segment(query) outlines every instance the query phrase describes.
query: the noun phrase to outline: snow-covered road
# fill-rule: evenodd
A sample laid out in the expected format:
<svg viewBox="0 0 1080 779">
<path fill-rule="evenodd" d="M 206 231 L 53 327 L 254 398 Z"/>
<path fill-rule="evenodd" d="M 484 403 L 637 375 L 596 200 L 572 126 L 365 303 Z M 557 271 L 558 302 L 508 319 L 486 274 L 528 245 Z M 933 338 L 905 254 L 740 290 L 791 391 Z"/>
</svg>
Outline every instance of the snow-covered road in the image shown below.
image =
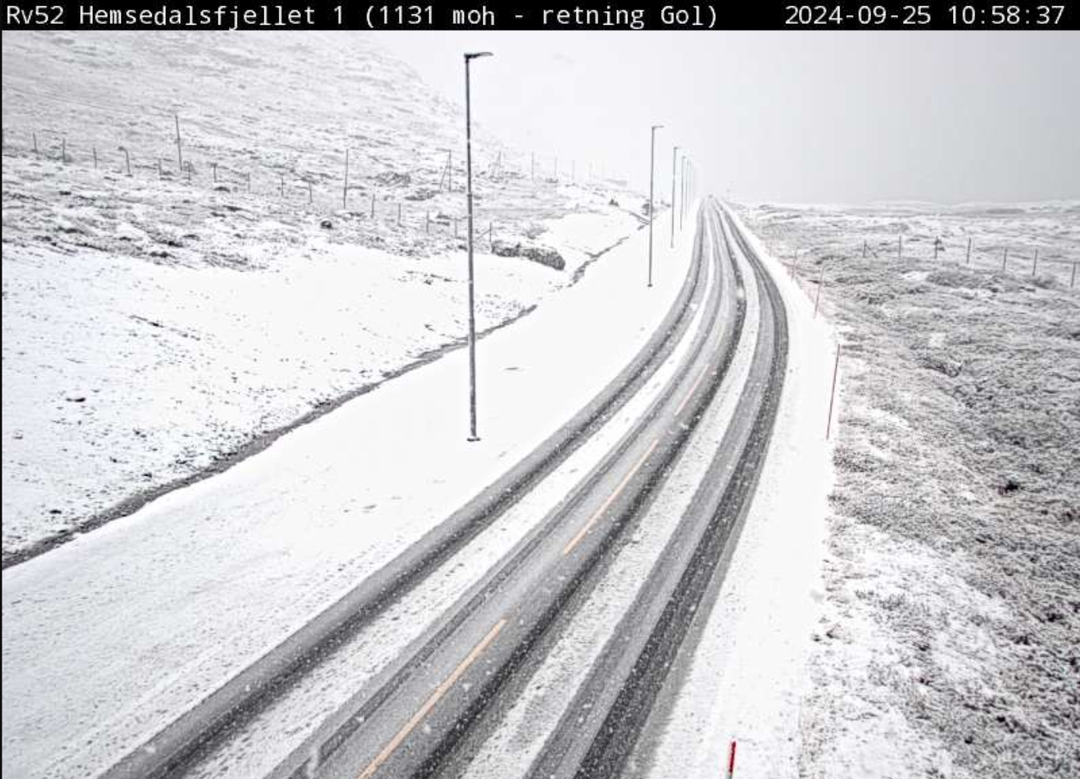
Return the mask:
<svg viewBox="0 0 1080 779">
<path fill-rule="evenodd" d="M 142 510 L 37 559 L 3 572 L 4 664 L 20 673 L 4 675 L 4 772 L 15 775 L 66 776 L 100 771 L 198 700 L 410 544 L 526 454 L 590 400 L 648 340 L 670 306 L 686 275 L 687 253 L 669 252 L 658 239 L 656 286 L 644 288 L 644 231 L 600 260 L 577 286 L 544 304 L 533 315 L 483 341 L 479 350 L 480 444 L 466 443 L 467 384 L 464 354 L 456 353 L 400 378 L 281 439 L 268 450 L 213 479 L 163 497 Z"/>
<path fill-rule="evenodd" d="M 777 471 L 825 451 L 816 425 L 794 417 L 820 402 L 828 339 L 759 245 L 706 200 L 695 237 L 688 228 L 670 250 L 656 240 L 656 286 L 643 285 L 647 230 L 602 257 L 578 285 L 548 300 L 533 314 L 480 343 L 480 443 L 467 443 L 466 354 L 454 351 L 296 430 L 224 474 L 160 498 L 135 514 L 3 573 L 4 663 L 20 672 L 4 676 L 4 772 L 30 776 L 140 776 L 173 760 L 190 776 L 395 775 L 432 759 L 476 777 L 523 775 L 539 766 L 560 776 L 584 760 L 622 766 L 635 775 L 664 776 L 715 760 L 719 734 L 755 727 L 758 766 L 787 768 L 807 620 L 796 610 L 814 587 L 820 551 L 812 545 L 828 472 L 824 465 L 790 490 Z M 361 622 L 297 653 L 319 619 L 338 613 L 366 584 L 382 582 L 395 564 L 416 567 L 400 590 L 377 597 Z M 563 453 L 508 501 L 482 502 L 545 448 Z M 432 557 L 421 554 L 468 508 L 490 516 Z M 284 653 L 303 662 L 269 697 L 254 701 L 252 690 Z M 767 599 L 747 588 L 748 565 L 759 579 L 782 566 L 800 571 Z M 765 638 L 775 650 L 754 658 L 727 626 L 735 617 L 754 643 Z M 591 407 L 604 411 L 569 446 L 556 442 Z M 788 366 L 787 310 L 795 315 L 798 353 Z M 769 691 L 774 709 L 752 702 L 745 678 Z M 617 386 L 633 390 L 605 411 L 595 403 Z M 754 562 L 735 548 L 747 522 Z M 193 751 L 177 741 L 210 732 L 213 738 Z M 766 620 L 740 615 L 751 603 L 772 611 Z M 769 443 L 774 418 L 784 440 L 778 449 Z M 231 724 L 223 730 L 207 718 L 225 711 Z M 701 690 L 729 692 L 722 706 Z M 813 521 L 790 525 L 805 506 Z M 616 741 L 597 737 L 621 723 Z M 760 473 L 764 498 L 751 504 Z M 736 582 L 724 582 L 732 558 Z M 799 539 L 812 546 L 797 556 Z"/>
</svg>

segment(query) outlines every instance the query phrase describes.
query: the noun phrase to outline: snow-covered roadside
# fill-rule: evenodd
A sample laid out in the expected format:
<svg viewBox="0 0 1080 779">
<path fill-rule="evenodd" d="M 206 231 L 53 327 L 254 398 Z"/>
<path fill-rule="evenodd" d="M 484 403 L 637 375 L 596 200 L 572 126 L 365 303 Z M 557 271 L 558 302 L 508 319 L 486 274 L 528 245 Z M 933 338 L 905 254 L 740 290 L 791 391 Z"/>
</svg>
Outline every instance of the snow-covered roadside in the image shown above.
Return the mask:
<svg viewBox="0 0 1080 779">
<path fill-rule="evenodd" d="M 463 142 L 459 111 L 418 82 L 410 69 L 363 36 L 89 35 L 13 34 L 4 41 L 3 272 L 3 557 L 7 565 L 136 509 L 148 499 L 230 466 L 290 428 L 461 342 L 465 332 L 463 171 L 457 154 L 452 191 L 443 185 L 447 152 Z M 481 132 L 475 142 L 479 326 L 485 330 L 512 321 L 581 278 L 602 251 L 638 232 L 641 198 L 596 180 L 574 184 L 530 177 L 509 149 Z M 168 93 L 183 121 L 185 160 L 196 168 L 186 177 L 161 147 L 161 93 Z M 347 205 L 342 204 L 343 148 L 352 152 Z M 561 270 L 515 255 L 534 250 Z M 302 143 L 281 135 L 283 112 Z M 308 75 L 322 62 L 326 76 L 314 84 Z M 131 176 L 117 143 L 133 155 Z M 140 79 L 114 78 L 134 66 Z"/>
<path fill-rule="evenodd" d="M 461 775 L 476 779 L 506 779 L 525 776 L 564 715 L 570 694 L 584 682 L 622 620 L 678 526 L 712 460 L 735 410 L 751 365 L 756 337 L 757 292 L 751 285 L 747 292 L 747 313 L 739 343 L 720 388 L 669 473 L 640 517 L 622 530 L 626 538 L 616 543 L 606 560 L 589 574 L 589 580 L 561 611 L 561 616 L 550 626 L 507 693 L 505 711 L 497 704 L 491 708 L 494 721 L 488 734 L 485 724 L 477 728 L 476 742 L 463 750 L 470 755 Z M 732 283 L 730 274 L 723 284 Z"/>
<path fill-rule="evenodd" d="M 1080 538 L 1076 531 L 1080 484 L 1076 477 L 1076 441 L 1080 439 L 1080 296 L 1057 269 L 1031 275 L 1033 260 L 1003 273 L 998 263 L 966 263 L 966 236 L 978 248 L 1006 235 L 1021 236 L 1044 255 L 1071 256 L 1080 233 L 1077 204 L 1053 203 L 986 208 L 868 208 L 760 206 L 742 212 L 778 257 L 791 258 L 800 249 L 797 274 L 812 295 L 823 278 L 822 305 L 843 340 L 843 385 L 833 462 L 836 477 L 828 516 L 822 620 L 810 660 L 809 693 L 803 704 L 797 775 L 812 778 L 990 777 L 995 778 L 1080 776 L 1080 723 L 1075 684 L 1080 638 Z M 933 259 L 933 237 L 946 235 L 945 253 Z M 903 261 L 896 259 L 897 232 L 905 234 Z"/>
<path fill-rule="evenodd" d="M 268 266 L 243 272 L 232 268 L 156 264 L 126 255 L 5 244 L 3 283 L 4 557 L 134 508 L 117 505 L 221 468 L 274 431 L 370 386 L 461 340 L 466 330 L 465 263 L 462 251 L 417 258 L 332 243 L 316 234 L 298 245 L 261 244 L 255 249 L 271 258 Z M 494 257 L 483 244 L 478 259 L 478 327 L 483 331 L 515 319 L 574 281 L 572 275 L 517 258 Z M 570 232 L 555 219 L 553 228 L 565 234 L 547 243 L 566 255 L 587 263 L 596 243 L 613 244 L 636 232 L 636 223 L 624 214 L 581 214 Z M 580 250 L 578 233 L 591 228 L 590 241 Z"/>
<path fill-rule="evenodd" d="M 542 522 L 640 420 L 679 368 L 704 320 L 705 309 L 698 306 L 683 337 L 648 382 L 578 448 L 568 458 L 459 551 L 443 562 L 405 595 L 306 672 L 303 684 L 293 686 L 191 767 L 189 776 L 211 778 L 223 775 L 267 776 L 295 749 L 304 749 L 304 741 L 332 716 L 381 671 L 416 647 L 411 644 L 430 630 L 435 617 L 446 612 L 487 573 L 492 561 L 501 560 Z M 628 595 L 643 579 L 648 568 L 642 565 L 629 569 L 629 585 L 610 592 L 611 618 L 617 619 Z M 495 773 L 498 779 L 514 776 L 514 765 L 528 756 L 519 730 L 513 743 L 514 761 L 502 749 Z M 605 636 L 598 620 L 589 618 L 581 629 L 589 638 L 573 647 L 574 667 L 584 671 L 589 664 L 580 653 L 584 646 Z M 514 704 L 528 710 L 527 729 L 532 738 L 540 739 L 544 732 L 537 707 L 545 704 L 529 694 Z M 666 526 L 682 514 L 673 509 L 668 517 L 655 510 L 644 523 L 655 539 L 663 539 Z M 633 545 L 649 560 L 662 543 L 649 544 L 650 538 L 634 538 Z M 683 233 L 675 250 L 688 253 L 693 245 L 693 234 Z M 547 692 L 565 703 L 566 686 L 549 687 Z M 695 480 L 680 489 L 689 501 Z M 714 279 L 706 280 L 705 299 Z M 498 729 L 504 736 L 513 727 Z M 559 709 L 550 708 L 544 714 L 558 713 Z"/>
<path fill-rule="evenodd" d="M 479 351 L 480 444 L 466 442 L 468 400 L 466 355 L 459 351 L 402 376 L 278 440 L 273 446 L 218 476 L 172 494 L 52 552 L 3 571 L 4 666 L 20 672 L 4 676 L 4 774 L 66 775 L 113 759 L 167 719 L 372 572 L 487 484 L 579 409 L 625 365 L 661 322 L 685 277 L 689 253 L 672 253 L 658 240 L 656 286 L 644 288 L 645 230 L 598 261 L 578 284 L 552 297 L 532 315 L 482 341 Z"/>
<path fill-rule="evenodd" d="M 772 441 L 755 495 L 722 584 L 702 606 L 702 618 L 689 638 L 694 651 L 679 660 L 643 736 L 635 761 L 635 775 L 659 778 L 719 775 L 726 764 L 730 740 L 738 741 L 736 776 L 798 777 L 799 728 L 807 658 L 822 596 L 821 569 L 826 501 L 831 484 L 830 443 L 824 440 L 835 345 L 829 325 L 813 315 L 813 305 L 752 234 L 748 235 L 780 289 L 789 317 L 789 363 Z"/>
<path fill-rule="evenodd" d="M 45 249 L 7 250 L 4 257 L 4 547 L 6 555 L 77 527 L 122 501 L 219 466 L 229 454 L 341 395 L 373 384 L 428 352 L 459 340 L 465 308 L 460 257 L 428 258 L 422 265 L 373 250 L 344 250 L 322 244 L 283 256 L 272 272 L 244 273 L 218 268 L 171 268 L 90 252 L 72 256 Z M 479 309 L 479 327 L 487 329 L 529 309 L 555 287 L 552 272 L 537 265 L 480 259 L 485 290 Z"/>
</svg>

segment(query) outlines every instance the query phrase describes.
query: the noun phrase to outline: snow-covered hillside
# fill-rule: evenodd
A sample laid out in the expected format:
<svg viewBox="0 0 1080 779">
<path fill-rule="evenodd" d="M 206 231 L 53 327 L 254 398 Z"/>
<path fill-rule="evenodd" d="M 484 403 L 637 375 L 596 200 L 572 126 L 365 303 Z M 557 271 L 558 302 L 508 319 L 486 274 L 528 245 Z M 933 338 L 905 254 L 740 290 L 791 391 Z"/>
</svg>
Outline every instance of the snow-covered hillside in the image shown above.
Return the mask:
<svg viewBox="0 0 1080 779">
<path fill-rule="evenodd" d="M 1080 631 L 1080 483 L 1076 466 L 1080 432 L 1080 278 L 1071 289 L 1073 262 L 1080 261 L 1080 203 L 1018 205 L 831 207 L 758 206 L 743 209 L 748 222 L 778 255 L 798 262 L 794 272 L 813 301 L 822 282 L 820 303 L 840 333 L 842 392 L 833 462 L 836 478 L 829 515 L 824 597 L 811 660 L 811 693 L 803 705 L 801 777 L 877 778 L 970 777 L 1002 779 L 1080 775 L 1080 716 L 1076 693 Z"/>
<path fill-rule="evenodd" d="M 459 343 L 465 331 L 463 121 L 459 109 L 425 87 L 410 69 L 362 35 L 96 34 L 92 36 L 5 33 L 3 51 L 3 549 L 5 562 L 130 510 L 148 497 L 223 466 L 269 442 L 278 432 Z M 577 279 L 602 252 L 640 227 L 640 198 L 597 181 L 559 182 L 531 175 L 527 157 L 484 135 L 482 128 L 474 145 L 478 246 L 478 327 L 486 330 L 512 320 Z M 562 257 L 562 270 L 528 259 Z M 182 136 L 180 168 L 175 140 L 177 117 Z M 345 194 L 345 152 L 350 156 Z"/>
</svg>

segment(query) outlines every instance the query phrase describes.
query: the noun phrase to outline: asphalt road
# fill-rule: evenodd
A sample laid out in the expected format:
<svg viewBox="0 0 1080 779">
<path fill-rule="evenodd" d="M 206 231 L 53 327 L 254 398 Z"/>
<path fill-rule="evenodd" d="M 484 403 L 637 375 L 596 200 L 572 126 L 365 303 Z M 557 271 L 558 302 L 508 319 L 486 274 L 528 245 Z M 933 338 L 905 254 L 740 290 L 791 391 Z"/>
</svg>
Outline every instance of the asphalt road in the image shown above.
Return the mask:
<svg viewBox="0 0 1080 779">
<path fill-rule="evenodd" d="M 179 776 L 212 747 L 241 733 L 246 722 L 290 686 L 304 684 L 305 672 L 343 641 L 363 639 L 365 626 L 483 531 L 569 457 L 652 380 L 685 340 L 679 361 L 642 415 L 606 454 L 547 515 L 412 644 L 323 723 L 274 770 L 273 777 L 408 777 L 457 772 L 467 751 L 467 737 L 516 690 L 511 681 L 543 648 L 543 637 L 559 619 L 573 618 L 571 603 L 592 585 L 595 571 L 619 551 L 621 541 L 654 500 L 725 379 L 737 349 L 753 349 L 752 361 L 721 444 L 680 520 L 637 591 L 628 598 L 625 614 L 578 688 L 565 690 L 565 709 L 528 773 L 537 777 L 618 777 L 693 621 L 704 593 L 721 579 L 751 498 L 771 434 L 786 365 L 787 333 L 783 305 L 767 273 L 713 200 L 699 210 L 690 273 L 663 324 L 632 362 L 577 415 L 495 483 L 393 561 L 113 767 L 106 778 Z M 755 339 L 748 346 L 743 338 L 748 283 L 757 290 Z"/>
<path fill-rule="evenodd" d="M 429 573 L 481 533 L 582 446 L 652 378 L 683 337 L 705 292 L 704 263 L 692 262 L 689 273 L 662 324 L 634 358 L 595 397 L 531 453 L 508 470 L 499 479 L 389 563 L 185 713 L 133 749 L 104 775 L 103 779 L 155 779 L 183 775 L 193 763 L 235 733 L 293 685 L 303 684 L 306 672 L 340 644 L 361 633 L 365 627 L 417 585 Z"/>
<path fill-rule="evenodd" d="M 597 779 L 620 775 L 698 611 L 698 606 L 710 585 L 722 578 L 751 499 L 771 435 L 782 388 L 787 358 L 787 323 L 782 301 L 772 282 L 730 224 L 714 211 L 711 215 L 729 253 L 739 251 L 751 261 L 760 295 L 758 335 L 753 361 L 729 427 L 689 507 L 622 622 L 571 703 L 531 773 L 540 778 L 575 777 Z"/>
<path fill-rule="evenodd" d="M 722 444 L 677 528 L 581 688 L 567 691 L 567 710 L 529 773 L 537 777 L 618 776 L 691 623 L 704 591 L 719 578 L 748 506 L 769 441 L 786 363 L 786 320 L 778 294 L 755 257 L 733 231 L 716 204 L 708 201 L 699 214 L 694 266 L 710 266 L 717 280 L 703 300 L 705 322 L 666 386 L 636 424 L 589 475 L 551 513 L 394 664 L 360 692 L 278 768 L 274 776 L 360 778 L 430 776 L 452 761 L 470 727 L 490 708 L 601 559 L 615 552 L 620 535 L 647 507 L 720 386 L 738 344 L 745 315 L 745 283 L 757 284 L 761 302 L 752 365 Z M 739 251 L 753 269 L 752 278 L 744 279 L 733 257 Z"/>
</svg>

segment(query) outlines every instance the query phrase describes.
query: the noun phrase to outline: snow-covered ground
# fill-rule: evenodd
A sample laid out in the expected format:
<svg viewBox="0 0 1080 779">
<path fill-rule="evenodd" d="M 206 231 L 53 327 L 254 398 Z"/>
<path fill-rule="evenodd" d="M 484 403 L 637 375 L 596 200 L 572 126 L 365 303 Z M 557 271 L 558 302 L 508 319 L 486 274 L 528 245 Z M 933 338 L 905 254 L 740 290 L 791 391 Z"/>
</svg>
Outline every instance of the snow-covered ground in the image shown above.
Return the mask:
<svg viewBox="0 0 1080 779">
<path fill-rule="evenodd" d="M 1080 478 L 1076 477 L 1080 436 L 1080 288 L 1070 289 L 1071 265 L 1043 260 L 1080 260 L 1080 205 L 1073 203 L 946 207 L 913 205 L 856 208 L 759 205 L 742 208 L 745 219 L 777 256 L 797 262 L 796 276 L 812 300 L 822 279 L 821 308 L 837 329 L 842 346 L 842 390 L 832 459 L 835 477 L 827 523 L 824 600 L 817 608 L 808 693 L 802 705 L 798 768 L 778 775 L 859 779 L 913 777 L 1059 777 L 1080 775 L 1080 712 L 1076 685 L 1080 639 Z M 1006 271 L 1000 270 L 1006 245 L 1011 248 Z M 945 243 L 934 260 L 934 238 Z M 1041 263 L 1032 275 L 1036 247 Z M 968 265 L 967 238 L 974 248 Z"/>
<path fill-rule="evenodd" d="M 786 274 L 780 262 L 751 234 L 749 238 L 780 290 L 787 311 L 789 339 L 788 367 L 772 440 L 754 497 L 722 584 L 702 606 L 703 618 L 693 629 L 693 650 L 679 659 L 640 744 L 636 775 L 655 779 L 718 775 L 717 766 L 726 766 L 731 742 L 736 741 L 736 777 L 798 777 L 801 713 L 816 606 L 824 596 L 821 574 L 827 495 L 833 479 L 826 428 L 835 343 L 828 322 L 813 316 L 813 306 Z M 751 326 L 752 310 L 748 309 L 747 326 Z"/>
<path fill-rule="evenodd" d="M 722 584 L 704 602 L 687 646 L 692 650 L 679 658 L 625 775 L 654 778 L 719 775 L 732 738 L 741 744 L 736 776 L 797 777 L 799 715 L 816 601 L 824 596 L 820 578 L 826 499 L 830 476 L 825 429 L 833 345 L 827 327 L 784 274 L 780 262 L 761 253 L 781 289 L 789 311 L 791 357 L 773 443 L 751 509 Z M 759 290 L 751 282 L 746 291 L 746 317 L 738 348 L 718 393 L 653 501 L 628 531 L 629 539 L 592 575 L 595 580 L 567 611 L 574 619 L 556 623 L 533 660 L 527 662 L 511 703 L 481 740 L 462 775 L 479 778 L 524 776 L 564 712 L 567 693 L 582 683 L 687 508 L 732 419 L 751 364 L 759 323 Z M 738 261 L 745 279 L 753 274 L 747 261 Z"/>
<path fill-rule="evenodd" d="M 3 550 L 6 563 L 74 535 L 73 543 L 3 572 L 4 775 L 85 776 L 107 765 L 383 564 L 486 485 L 579 409 L 646 341 L 676 295 L 688 260 L 687 230 L 676 252 L 657 240 L 658 286 L 644 290 L 641 197 L 600 181 L 561 182 L 530 176 L 527 156 L 477 132 L 478 296 L 482 442 L 466 444 L 465 283 L 461 113 L 363 35 L 5 34 L 3 52 Z M 1080 531 L 1080 278 L 1080 203 L 741 207 L 789 304 L 790 368 L 765 471 L 728 573 L 647 730 L 635 771 L 651 778 L 718 774 L 731 738 L 740 743 L 737 777 L 1055 777 L 1080 775 Z M 358 679 L 377 671 L 558 500 L 655 391 L 675 356 L 646 389 L 532 494 L 375 626 L 379 639 L 335 659 Z M 572 684 L 563 671 L 591 654 L 674 517 L 732 406 L 722 395 L 670 489 L 591 600 L 597 623 L 576 626 L 537 678 L 558 695 Z M 253 737 L 208 754 L 200 772 L 262 770 L 347 695 L 328 672 L 252 724 Z M 514 748 L 525 765 L 540 692 L 531 690 L 473 767 L 481 775 Z M 822 441 L 835 343 L 842 344 L 841 395 L 831 443 Z M 454 150 L 453 190 L 443 185 L 448 148 Z M 176 162 L 176 116 L 182 133 L 186 170 Z"/>
<path fill-rule="evenodd" d="M 578 284 L 549 299 L 532 314 L 480 341 L 478 355 L 481 442 L 468 443 L 467 359 L 462 349 L 398 377 L 277 440 L 272 446 L 219 475 L 161 497 L 134 513 L 3 572 L 3 636 L 4 673 L 4 775 L 65 776 L 91 774 L 125 753 L 382 566 L 494 480 L 571 417 L 628 363 L 659 326 L 685 279 L 690 252 L 657 245 L 657 283 L 649 290 L 644 283 L 646 232 L 642 231 L 598 261 Z M 419 630 L 438 615 L 440 600 L 485 571 L 493 558 L 480 552 L 458 580 L 432 590 L 401 619 L 388 620 L 381 642 L 393 647 L 404 632 Z M 521 533 L 545 513 L 534 504 L 503 532 Z M 318 690 L 317 706 L 327 706 L 341 690 Z M 579 480 L 586 472 L 579 461 L 562 478 Z M 334 678 L 350 690 L 353 676 Z M 614 297 L 624 305 L 605 306 Z"/>
<path fill-rule="evenodd" d="M 191 777 L 214 777 L 222 775 L 266 776 L 295 748 L 305 752 L 304 739 L 310 735 L 317 744 L 316 731 L 328 717 L 341 716 L 340 707 L 395 660 L 410 653 L 410 644 L 424 636 L 435 620 L 453 608 L 457 600 L 489 572 L 492 561 L 500 560 L 533 532 L 583 479 L 587 478 L 663 391 L 686 355 L 704 319 L 704 309 L 698 309 L 681 341 L 641 390 L 557 468 L 462 549 L 438 565 L 417 586 L 358 633 L 342 643 L 305 674 L 304 684 L 296 685 L 191 767 Z M 544 331 L 572 334 L 594 312 L 604 291 L 628 295 L 635 307 L 646 302 L 646 316 L 652 319 L 655 309 L 633 287 L 641 278 L 618 278 L 622 272 L 615 264 L 598 267 L 596 276 L 566 298 L 575 305 L 544 307 L 530 320 L 496 335 L 486 346 L 497 350 L 489 355 L 511 355 L 515 370 L 535 376 L 543 370 L 543 363 L 521 360 L 522 331 L 532 329 L 542 340 L 529 351 L 543 350 Z M 509 425 L 499 422 L 499 437 L 509 441 L 529 429 L 539 431 L 556 420 L 541 418 L 554 408 L 568 408 L 581 397 L 577 388 L 568 387 L 537 404 L 525 396 L 504 395 L 498 403 L 512 409 L 529 408 L 535 419 L 524 425 L 520 412 L 512 413 Z M 688 232 L 682 234 L 673 253 L 659 246 L 657 271 L 662 273 L 660 300 L 668 301 L 688 260 L 693 236 Z M 634 317 L 629 310 L 617 316 L 608 308 L 607 321 L 589 341 L 621 350 L 630 340 L 649 337 L 647 329 L 622 327 Z M 597 363 L 592 369 L 573 369 L 571 374 L 589 383 L 617 365 L 587 347 L 580 357 L 569 353 L 554 361 L 570 368 L 583 359 Z M 516 763 L 528 756 L 519 738 L 512 760 L 503 752 L 493 775 L 503 779 L 513 776 Z M 536 707 L 548 705 L 547 715 L 558 709 L 532 695 L 524 695 L 530 704 L 529 732 L 535 739 L 543 735 Z M 585 622 L 586 640 L 571 650 L 579 653 L 603 636 L 595 623 Z M 529 383 L 534 393 L 549 394 L 551 384 L 536 380 Z M 631 573 L 634 586 L 640 585 L 648 569 L 639 565 Z M 569 686 L 547 689 L 563 704 Z M 498 462 L 506 465 L 518 448 L 500 456 Z M 630 259 L 623 249 L 616 249 L 614 259 Z M 627 588 L 618 601 L 622 606 L 633 588 Z M 672 519 L 668 518 L 652 532 L 662 532 Z M 642 243 L 629 247 L 639 256 Z M 542 322 L 549 314 L 556 326 Z"/>
<path fill-rule="evenodd" d="M 425 87 L 410 70 L 361 35 L 15 34 L 4 37 L 3 278 L 3 550 L 5 562 L 135 509 L 148 498 L 223 468 L 266 445 L 282 431 L 462 342 L 466 323 L 461 113 Z M 582 278 L 600 253 L 638 231 L 641 198 L 596 181 L 574 184 L 530 177 L 522 157 L 481 133 L 477 142 L 478 326 L 484 331 L 513 320 Z M 531 248 L 558 253 L 566 267 L 555 269 L 514 254 Z M 180 116 L 184 156 L 194 171 L 177 169 L 173 110 Z M 454 149 L 453 192 L 440 185 L 449 148 Z M 348 202 L 342 207 L 345 147 L 351 152 Z M 121 145 L 131 154 L 132 175 L 128 177 Z"/>
</svg>

